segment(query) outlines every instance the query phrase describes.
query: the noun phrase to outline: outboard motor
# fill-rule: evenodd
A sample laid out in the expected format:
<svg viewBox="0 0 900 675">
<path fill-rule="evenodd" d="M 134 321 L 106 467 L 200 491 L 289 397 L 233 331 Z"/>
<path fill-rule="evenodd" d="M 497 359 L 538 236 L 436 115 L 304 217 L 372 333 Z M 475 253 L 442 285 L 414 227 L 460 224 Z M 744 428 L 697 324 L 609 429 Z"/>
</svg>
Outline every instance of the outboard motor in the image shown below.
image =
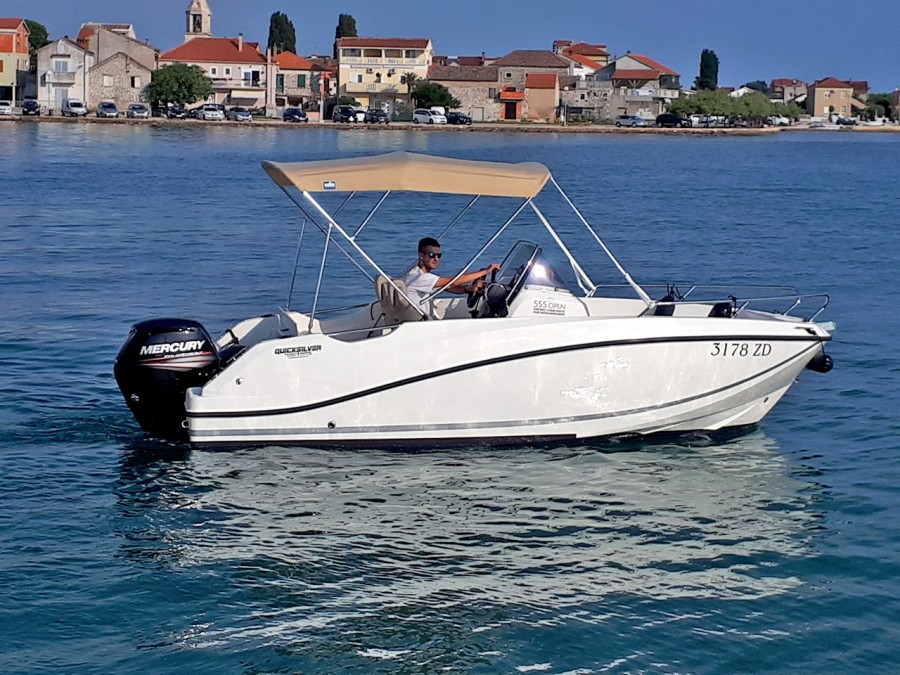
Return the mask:
<svg viewBox="0 0 900 675">
<path fill-rule="evenodd" d="M 115 378 L 128 406 L 143 430 L 154 436 L 170 439 L 184 439 L 187 434 L 186 426 L 185 397 L 186 389 L 204 385 L 220 369 L 220 357 L 215 343 L 202 325 L 192 320 L 167 318 L 143 321 L 135 324 L 117 356 L 114 367 Z"/>
</svg>

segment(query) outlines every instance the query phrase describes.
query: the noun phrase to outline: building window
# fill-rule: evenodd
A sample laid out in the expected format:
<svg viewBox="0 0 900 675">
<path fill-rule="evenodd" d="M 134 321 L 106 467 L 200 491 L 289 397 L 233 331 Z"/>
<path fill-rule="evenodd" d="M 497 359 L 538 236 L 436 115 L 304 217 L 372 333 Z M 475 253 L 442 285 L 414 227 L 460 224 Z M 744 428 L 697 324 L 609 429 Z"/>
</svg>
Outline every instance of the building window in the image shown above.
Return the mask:
<svg viewBox="0 0 900 675">
<path fill-rule="evenodd" d="M 114 86 L 113 76 L 107 75 L 102 75 L 102 86 L 106 87 L 110 87 Z"/>
<path fill-rule="evenodd" d="M 512 79 L 512 73 L 510 72 L 505 72 L 504 76 L 506 80 L 511 79 Z"/>
<path fill-rule="evenodd" d="M 824 98 L 827 99 L 831 98 L 832 91 L 827 91 L 825 92 L 824 93 Z"/>
<path fill-rule="evenodd" d="M 846 106 L 841 106 L 841 113 L 842 115 L 846 114 L 847 110 L 846 111 Z"/>
<path fill-rule="evenodd" d="M 351 81 L 355 83 L 362 83 L 363 81 L 363 76 L 362 72 L 357 74 L 353 74 L 351 77 Z"/>
<path fill-rule="evenodd" d="M 847 93 L 846 92 L 842 92 L 841 94 L 841 98 L 844 99 L 848 98 L 847 97 Z"/>
<path fill-rule="evenodd" d="M 492 99 L 496 98 L 498 94 L 497 89 L 495 88 L 489 88 L 488 93 L 488 97 Z"/>
<path fill-rule="evenodd" d="M 214 66 L 210 67 L 210 75 L 213 76 L 217 76 L 218 74 L 218 68 Z"/>
<path fill-rule="evenodd" d="M 418 59 L 421 53 L 419 50 L 404 50 L 404 58 L 409 59 Z"/>
<path fill-rule="evenodd" d="M 230 67 L 225 67 L 224 70 L 224 74 L 226 77 L 230 77 L 232 73 L 232 71 Z"/>
<path fill-rule="evenodd" d="M 131 79 L 131 87 L 134 88 L 141 88 L 141 77 L 139 76 L 132 76 Z"/>
<path fill-rule="evenodd" d="M 68 72 L 68 61 L 62 60 L 57 60 L 53 62 L 53 71 L 59 73 L 64 72 Z"/>
<path fill-rule="evenodd" d="M 347 57 L 361 57 L 361 49 L 357 48 L 348 48 L 342 50 L 342 56 Z"/>
<path fill-rule="evenodd" d="M 305 74 L 301 74 L 297 76 L 297 87 L 300 88 L 304 88 L 307 86 L 306 83 L 306 76 Z"/>
</svg>

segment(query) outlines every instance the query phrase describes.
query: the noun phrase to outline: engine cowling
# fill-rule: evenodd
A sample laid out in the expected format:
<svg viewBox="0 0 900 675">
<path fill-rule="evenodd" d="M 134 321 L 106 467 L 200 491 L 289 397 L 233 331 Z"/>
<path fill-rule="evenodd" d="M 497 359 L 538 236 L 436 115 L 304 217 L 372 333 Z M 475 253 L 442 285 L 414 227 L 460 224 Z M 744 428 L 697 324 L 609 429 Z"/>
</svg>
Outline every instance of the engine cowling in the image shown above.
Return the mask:
<svg viewBox="0 0 900 675">
<path fill-rule="evenodd" d="M 166 318 L 143 321 L 135 324 L 117 356 L 114 367 L 115 378 L 128 406 L 143 430 L 154 436 L 169 439 L 183 439 L 187 437 L 185 403 L 186 389 L 204 385 L 220 368 L 221 359 L 215 343 L 205 328 L 199 322 L 185 319 Z"/>
</svg>

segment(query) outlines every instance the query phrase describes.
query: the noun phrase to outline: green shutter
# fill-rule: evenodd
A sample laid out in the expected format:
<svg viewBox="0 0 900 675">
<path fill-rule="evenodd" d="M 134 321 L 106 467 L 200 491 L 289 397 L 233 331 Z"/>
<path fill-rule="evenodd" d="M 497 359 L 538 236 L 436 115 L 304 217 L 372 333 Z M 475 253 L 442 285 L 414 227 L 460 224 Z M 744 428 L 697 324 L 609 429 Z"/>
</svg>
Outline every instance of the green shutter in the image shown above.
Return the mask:
<svg viewBox="0 0 900 675">
<path fill-rule="evenodd" d="M 306 76 L 307 75 L 303 74 L 302 75 L 298 75 L 297 80 L 297 87 L 300 88 L 305 88 L 306 86 Z"/>
</svg>

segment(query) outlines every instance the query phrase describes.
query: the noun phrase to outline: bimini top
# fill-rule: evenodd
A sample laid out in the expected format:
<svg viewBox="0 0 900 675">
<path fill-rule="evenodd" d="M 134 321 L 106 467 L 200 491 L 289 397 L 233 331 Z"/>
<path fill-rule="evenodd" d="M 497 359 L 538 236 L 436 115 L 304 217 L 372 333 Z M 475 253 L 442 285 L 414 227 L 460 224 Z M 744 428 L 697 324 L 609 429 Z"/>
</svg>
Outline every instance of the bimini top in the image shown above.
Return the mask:
<svg viewBox="0 0 900 675">
<path fill-rule="evenodd" d="M 398 151 L 387 154 L 358 158 L 290 163 L 262 162 L 263 169 L 282 188 L 293 186 L 305 192 L 402 191 L 531 198 L 538 194 L 550 177 L 550 172 L 544 165 L 536 162 L 508 163 L 454 159 Z"/>
</svg>

